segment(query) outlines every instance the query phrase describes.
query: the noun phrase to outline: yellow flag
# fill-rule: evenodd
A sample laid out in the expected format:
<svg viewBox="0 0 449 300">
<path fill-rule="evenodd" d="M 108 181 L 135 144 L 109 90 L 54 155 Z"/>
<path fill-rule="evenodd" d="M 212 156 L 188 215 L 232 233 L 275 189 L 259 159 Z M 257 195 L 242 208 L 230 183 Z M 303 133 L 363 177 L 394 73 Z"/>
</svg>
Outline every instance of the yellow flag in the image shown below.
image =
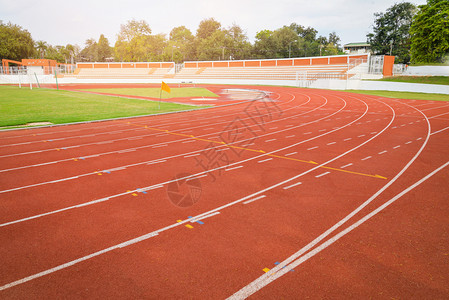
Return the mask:
<svg viewBox="0 0 449 300">
<path fill-rule="evenodd" d="M 169 93 L 170 93 L 170 88 L 166 83 L 162 81 L 161 90 L 165 91 Z"/>
</svg>

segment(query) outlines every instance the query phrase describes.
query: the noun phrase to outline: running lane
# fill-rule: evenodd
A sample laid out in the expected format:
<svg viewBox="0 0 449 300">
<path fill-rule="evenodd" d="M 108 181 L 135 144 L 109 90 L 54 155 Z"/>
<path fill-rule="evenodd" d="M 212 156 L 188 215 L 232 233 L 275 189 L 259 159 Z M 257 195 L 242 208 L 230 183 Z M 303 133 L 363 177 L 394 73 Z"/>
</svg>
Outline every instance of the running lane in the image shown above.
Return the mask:
<svg viewBox="0 0 449 300">
<path fill-rule="evenodd" d="M 84 125 L 86 132 L 60 134 L 57 128 L 16 131 L 17 138 L 8 133 L 0 137 L 9 152 L 5 154 L 0 195 L 1 211 L 0 238 L 2 259 L 0 293 L 5 297 L 27 298 L 31 295 L 41 297 L 149 297 L 242 298 L 252 296 L 263 298 L 338 297 L 412 297 L 419 294 L 439 298 L 447 293 L 445 268 L 447 223 L 444 217 L 449 211 L 445 201 L 448 151 L 443 145 L 449 133 L 444 104 L 389 99 L 327 91 L 264 87 L 271 97 L 225 107 L 186 113 Z M 53 137 L 65 147 L 80 146 L 72 149 L 42 151 Z M 106 136 L 102 127 L 112 126 L 112 134 Z M 94 136 L 86 136 L 97 126 L 101 127 Z M 72 126 L 62 126 L 60 130 L 71 130 Z M 26 149 L 16 144 L 29 143 Z"/>
</svg>

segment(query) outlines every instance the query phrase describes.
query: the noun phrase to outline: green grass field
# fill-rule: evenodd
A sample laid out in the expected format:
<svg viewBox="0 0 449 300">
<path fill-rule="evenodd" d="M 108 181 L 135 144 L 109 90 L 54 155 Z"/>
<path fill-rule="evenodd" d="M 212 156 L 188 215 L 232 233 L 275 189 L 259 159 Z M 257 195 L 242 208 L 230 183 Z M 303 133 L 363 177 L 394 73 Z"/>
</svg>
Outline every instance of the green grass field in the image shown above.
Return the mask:
<svg viewBox="0 0 449 300">
<path fill-rule="evenodd" d="M 122 95 L 138 96 L 159 99 L 161 88 L 111 88 L 109 89 L 85 89 L 84 91 Z M 169 93 L 162 91 L 161 96 L 162 99 L 166 99 L 184 97 L 205 97 L 214 98 L 219 96 L 205 88 L 171 88 L 171 92 Z"/>
<path fill-rule="evenodd" d="M 379 79 L 379 81 L 402 82 L 407 83 L 413 83 L 430 84 L 449 85 L 449 76 L 395 76 L 393 77 L 386 77 L 382 79 Z"/>
<path fill-rule="evenodd" d="M 54 124 L 59 124 L 133 116 L 145 115 L 186 110 L 197 109 L 200 107 L 173 103 L 161 102 L 160 109 L 158 109 L 158 101 L 151 101 L 135 99 L 131 99 L 62 90 L 38 89 L 19 88 L 12 86 L 0 86 L 0 127 L 5 128 L 37 122 L 50 122 Z"/>
<path fill-rule="evenodd" d="M 377 91 L 357 90 L 346 90 L 346 92 L 358 93 L 361 94 L 372 95 L 390 98 L 410 99 L 415 100 L 423 100 L 444 101 L 449 101 L 449 95 L 441 94 L 420 93 L 410 92 L 403 92 L 381 91 Z"/>
</svg>

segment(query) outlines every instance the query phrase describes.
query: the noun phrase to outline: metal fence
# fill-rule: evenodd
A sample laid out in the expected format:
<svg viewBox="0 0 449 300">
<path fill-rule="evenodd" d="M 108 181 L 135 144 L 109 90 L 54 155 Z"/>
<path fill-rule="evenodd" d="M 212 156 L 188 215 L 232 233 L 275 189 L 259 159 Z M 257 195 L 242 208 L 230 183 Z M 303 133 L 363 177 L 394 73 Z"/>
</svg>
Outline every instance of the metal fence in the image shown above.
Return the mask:
<svg viewBox="0 0 449 300">
<path fill-rule="evenodd" d="M 48 67 L 48 66 L 40 68 L 32 67 L 29 68 L 25 66 L 13 66 L 6 68 L 0 67 L 0 74 L 7 75 L 20 75 L 29 74 L 34 75 L 35 72 L 38 75 L 48 75 L 53 74 L 51 75 L 58 74 L 72 74 L 75 70 L 75 65 L 62 65 L 57 67 Z"/>
</svg>

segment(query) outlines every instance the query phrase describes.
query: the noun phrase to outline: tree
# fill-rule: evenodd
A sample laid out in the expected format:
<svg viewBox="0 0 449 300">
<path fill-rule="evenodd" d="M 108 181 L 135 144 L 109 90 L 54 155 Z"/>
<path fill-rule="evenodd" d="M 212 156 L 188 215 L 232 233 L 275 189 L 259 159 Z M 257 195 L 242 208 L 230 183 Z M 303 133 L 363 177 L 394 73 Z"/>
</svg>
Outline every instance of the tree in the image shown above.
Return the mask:
<svg viewBox="0 0 449 300">
<path fill-rule="evenodd" d="M 106 59 L 111 57 L 112 55 L 112 50 L 109 44 L 109 42 L 107 38 L 102 34 L 101 34 L 97 44 L 96 47 L 96 61 L 102 62 L 106 61 Z"/>
<path fill-rule="evenodd" d="M 97 56 L 97 44 L 95 40 L 96 39 L 91 38 L 85 41 L 85 47 L 80 53 L 81 60 L 86 61 L 96 61 Z"/>
<path fill-rule="evenodd" d="M 10 22 L 5 24 L 0 20 L 0 60 L 3 59 L 19 60 L 33 57 L 35 53 L 34 42 L 29 32 L 21 27 Z"/>
<path fill-rule="evenodd" d="M 209 18 L 201 21 L 197 30 L 196 37 L 199 39 L 204 39 L 209 37 L 216 31 L 221 30 L 221 24 L 213 18 Z"/>
<path fill-rule="evenodd" d="M 145 61 L 149 55 L 148 51 L 149 51 L 148 47 L 151 42 L 150 38 L 151 36 L 151 30 L 147 22 L 143 20 L 139 21 L 131 20 L 124 25 L 122 24 L 115 47 L 115 59 L 119 61 Z"/>
<path fill-rule="evenodd" d="M 195 42 L 194 43 L 195 38 L 190 30 L 183 26 L 172 28 L 169 37 L 169 41 L 165 50 L 165 56 L 170 58 L 178 63 L 184 60 L 194 60 L 196 56 Z"/>
<path fill-rule="evenodd" d="M 408 2 L 396 3 L 384 13 L 380 12 L 374 14 L 375 20 L 373 27 L 374 32 L 367 35 L 367 39 L 374 53 L 385 55 L 392 55 L 396 56 L 396 61 L 403 63 L 408 63 L 410 60 L 410 36 L 409 32 L 413 16 L 415 14 L 416 8 L 414 5 Z"/>
<path fill-rule="evenodd" d="M 419 6 L 419 10 L 413 19 L 413 22 L 410 29 L 411 39 L 411 52 L 412 62 L 417 63 L 423 63 L 444 62 L 445 56 L 449 54 L 449 1 L 445 0 L 428 0 L 426 5 Z"/>
<path fill-rule="evenodd" d="M 276 43 L 273 37 L 273 32 L 269 30 L 263 30 L 256 33 L 256 38 L 253 50 L 254 53 L 257 58 L 272 58 L 276 57 L 277 50 Z"/>
<path fill-rule="evenodd" d="M 296 47 L 298 40 L 298 35 L 291 28 L 287 26 L 283 26 L 283 27 L 278 29 L 273 32 L 273 37 L 276 44 L 277 52 L 277 57 L 283 58 L 287 58 L 292 56 L 291 54 L 291 50 L 295 51 L 299 47 Z"/>
<path fill-rule="evenodd" d="M 38 53 L 40 58 L 43 59 L 48 48 L 48 44 L 44 41 L 37 41 L 36 44 L 36 49 Z"/>
</svg>

